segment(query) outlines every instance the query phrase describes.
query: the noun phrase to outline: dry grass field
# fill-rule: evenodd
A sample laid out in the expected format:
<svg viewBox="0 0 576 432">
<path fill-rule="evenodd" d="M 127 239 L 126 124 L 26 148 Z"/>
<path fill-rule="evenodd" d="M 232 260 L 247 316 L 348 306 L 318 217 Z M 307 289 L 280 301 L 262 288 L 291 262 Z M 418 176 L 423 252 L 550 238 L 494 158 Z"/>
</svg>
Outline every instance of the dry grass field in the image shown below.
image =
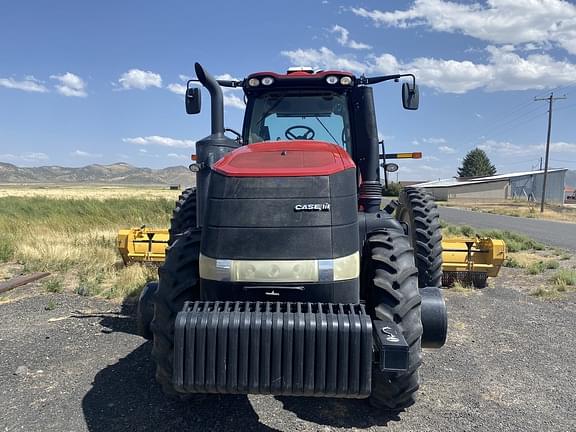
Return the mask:
<svg viewBox="0 0 576 432">
<path fill-rule="evenodd" d="M 142 186 L 107 186 L 96 185 L 92 186 L 88 185 L 77 186 L 63 185 L 29 185 L 25 186 L 15 185 L 4 185 L 0 184 L 0 198 L 7 197 L 36 197 L 66 199 L 79 199 L 88 198 L 100 200 L 115 198 L 130 198 L 153 199 L 162 198 L 173 200 L 178 196 L 179 191 L 170 190 L 166 187 Z"/>
<path fill-rule="evenodd" d="M 146 281 L 156 278 L 156 268 L 138 265 L 124 267 L 116 248 L 117 230 L 124 227 L 139 226 L 164 227 L 168 226 L 172 208 L 180 192 L 152 188 L 108 187 L 0 187 L 0 277 L 5 279 L 18 272 L 46 271 L 53 274 L 42 282 L 48 291 L 73 291 L 83 295 L 96 295 L 108 298 L 122 298 L 136 295 Z"/>
<path fill-rule="evenodd" d="M 524 201 L 491 202 L 473 201 L 455 200 L 457 201 L 441 202 L 439 204 L 447 207 L 464 208 L 469 210 L 502 215 L 540 219 L 570 222 L 576 222 L 576 207 L 572 204 L 563 206 L 547 205 L 544 210 L 544 213 L 540 213 L 540 207 L 538 203 L 532 203 Z"/>
</svg>

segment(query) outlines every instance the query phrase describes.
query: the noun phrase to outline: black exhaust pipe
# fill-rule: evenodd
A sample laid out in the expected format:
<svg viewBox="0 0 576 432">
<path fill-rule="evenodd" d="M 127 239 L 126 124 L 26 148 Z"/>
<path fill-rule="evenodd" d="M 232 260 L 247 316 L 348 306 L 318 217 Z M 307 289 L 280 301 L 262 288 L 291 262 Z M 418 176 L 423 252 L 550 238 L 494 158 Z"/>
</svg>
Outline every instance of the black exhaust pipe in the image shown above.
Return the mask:
<svg viewBox="0 0 576 432">
<path fill-rule="evenodd" d="M 355 139 L 358 144 L 355 150 L 355 158 L 358 162 L 358 166 L 362 177 L 362 182 L 359 188 L 359 201 L 366 213 L 376 213 L 380 211 L 382 196 L 382 186 L 380 182 L 380 176 L 379 143 L 378 139 L 376 119 L 372 88 L 367 86 L 360 86 L 355 88 L 352 94 L 353 100 L 354 114 L 356 118 L 355 127 Z"/>
<path fill-rule="evenodd" d="M 241 143 L 225 136 L 224 123 L 224 107 L 222 90 L 216 79 L 205 70 L 199 63 L 195 63 L 195 71 L 198 79 L 205 88 L 209 91 L 211 98 L 211 135 L 196 142 L 196 146 L 197 164 L 199 169 L 196 174 L 197 200 L 197 226 L 202 227 L 207 199 L 211 170 L 211 166 L 220 159 L 227 153 L 239 147 Z"/>
<path fill-rule="evenodd" d="M 211 98 L 211 135 L 224 134 L 224 113 L 223 94 L 220 86 L 214 77 L 207 72 L 197 61 L 195 64 L 195 71 L 198 79 L 205 88 L 209 91 Z"/>
</svg>

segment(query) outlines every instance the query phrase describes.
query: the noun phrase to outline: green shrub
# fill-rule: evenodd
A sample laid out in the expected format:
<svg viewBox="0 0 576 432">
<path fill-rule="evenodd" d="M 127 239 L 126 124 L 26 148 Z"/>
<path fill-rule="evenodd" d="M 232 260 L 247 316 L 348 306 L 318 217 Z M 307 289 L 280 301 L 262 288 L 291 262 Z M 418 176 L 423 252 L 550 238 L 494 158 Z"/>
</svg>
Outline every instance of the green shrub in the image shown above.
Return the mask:
<svg viewBox="0 0 576 432">
<path fill-rule="evenodd" d="M 531 264 L 526 268 L 527 273 L 533 275 L 539 274 L 544 272 L 545 268 L 545 264 L 543 261 L 539 261 Z"/>
<path fill-rule="evenodd" d="M 552 279 L 552 281 L 555 285 L 564 287 L 569 286 L 576 286 L 576 270 L 566 269 L 559 269 L 556 273 Z"/>
<path fill-rule="evenodd" d="M 509 252 L 517 252 L 527 250 L 543 250 L 545 246 L 541 243 L 536 241 L 525 235 L 509 231 L 501 230 L 478 230 L 472 227 L 464 225 L 452 225 L 442 221 L 441 224 L 443 232 L 446 237 L 454 237 L 461 236 L 473 238 L 477 236 L 504 240 L 507 246 Z"/>
<path fill-rule="evenodd" d="M 402 185 L 400 183 L 396 182 L 389 182 L 388 184 L 388 188 L 386 189 L 383 188 L 382 195 L 387 197 L 394 196 L 394 197 L 399 196 L 400 193 L 402 189 Z"/>
<path fill-rule="evenodd" d="M 518 260 L 513 257 L 509 256 L 508 256 L 505 260 L 503 264 L 504 267 L 513 268 L 522 268 L 523 266 Z"/>
<path fill-rule="evenodd" d="M 12 260 L 14 256 L 15 250 L 15 244 L 14 237 L 10 236 L 7 234 L 0 234 L 0 262 L 7 262 Z"/>
<path fill-rule="evenodd" d="M 57 277 L 52 277 L 48 279 L 42 284 L 46 291 L 48 292 L 55 293 L 59 293 L 63 292 L 64 287 L 63 286 L 63 282 L 61 278 Z"/>
<path fill-rule="evenodd" d="M 549 260 L 545 262 L 545 268 L 548 269 L 558 269 L 560 265 L 558 261 L 554 260 Z"/>
</svg>

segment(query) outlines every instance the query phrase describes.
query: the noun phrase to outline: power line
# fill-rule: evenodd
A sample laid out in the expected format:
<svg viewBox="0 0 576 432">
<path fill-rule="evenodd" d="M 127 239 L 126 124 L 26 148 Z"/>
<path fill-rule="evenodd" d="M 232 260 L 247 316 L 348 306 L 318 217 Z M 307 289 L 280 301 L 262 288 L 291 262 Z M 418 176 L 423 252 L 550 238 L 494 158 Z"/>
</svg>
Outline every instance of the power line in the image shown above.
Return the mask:
<svg viewBox="0 0 576 432">
<path fill-rule="evenodd" d="M 542 214 L 544 212 L 544 208 L 546 192 L 547 176 L 548 172 L 549 160 L 549 156 L 551 133 L 553 102 L 557 100 L 567 99 L 566 96 L 560 97 L 554 97 L 554 93 L 552 91 L 548 98 L 535 98 L 534 101 L 548 101 L 549 105 L 548 114 L 548 119 L 547 138 L 545 156 L 545 164 L 543 182 L 541 203 L 540 210 Z"/>
<path fill-rule="evenodd" d="M 572 104 L 570 105 L 564 106 L 556 109 L 556 112 L 565 110 L 576 107 L 576 104 Z"/>
<path fill-rule="evenodd" d="M 542 111 L 540 106 L 536 106 L 535 109 L 530 110 L 515 117 L 507 121 L 505 121 L 500 124 L 498 124 L 494 127 L 486 132 L 485 135 L 490 135 L 494 133 L 494 132 L 507 126 L 510 124 L 512 124 L 517 121 L 522 119 L 527 116 L 537 111 Z"/>
<path fill-rule="evenodd" d="M 516 128 L 530 122 L 535 119 L 540 117 L 547 112 L 546 110 L 542 110 L 542 107 L 537 107 L 528 111 L 523 112 L 516 116 L 503 122 L 497 123 L 481 136 L 485 139 L 493 138 Z M 541 111 L 535 115 L 525 119 L 524 118 L 537 111 Z M 475 147 L 479 144 L 473 144 L 469 146 L 470 149 Z M 472 137 L 466 140 L 467 141 L 472 140 Z M 480 137 L 474 137 L 474 139 L 478 139 Z M 532 99 L 531 104 L 535 103 Z M 528 106 L 524 106 L 523 109 L 527 107 Z M 515 123 L 519 121 L 519 123 Z"/>
</svg>

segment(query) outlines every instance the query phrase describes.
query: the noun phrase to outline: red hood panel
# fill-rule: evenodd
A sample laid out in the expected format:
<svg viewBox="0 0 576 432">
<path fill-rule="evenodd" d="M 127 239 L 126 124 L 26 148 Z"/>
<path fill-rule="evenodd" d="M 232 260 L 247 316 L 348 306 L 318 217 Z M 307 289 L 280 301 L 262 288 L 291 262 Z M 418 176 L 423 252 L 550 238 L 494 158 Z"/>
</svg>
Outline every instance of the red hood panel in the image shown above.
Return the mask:
<svg viewBox="0 0 576 432">
<path fill-rule="evenodd" d="M 257 143 L 244 146 L 229 153 L 213 165 L 214 170 L 226 176 L 239 177 L 286 177 L 331 175 L 355 167 L 354 163 L 348 153 L 342 148 L 336 145 L 320 141 L 299 140 L 291 141 L 276 141 Z"/>
</svg>

